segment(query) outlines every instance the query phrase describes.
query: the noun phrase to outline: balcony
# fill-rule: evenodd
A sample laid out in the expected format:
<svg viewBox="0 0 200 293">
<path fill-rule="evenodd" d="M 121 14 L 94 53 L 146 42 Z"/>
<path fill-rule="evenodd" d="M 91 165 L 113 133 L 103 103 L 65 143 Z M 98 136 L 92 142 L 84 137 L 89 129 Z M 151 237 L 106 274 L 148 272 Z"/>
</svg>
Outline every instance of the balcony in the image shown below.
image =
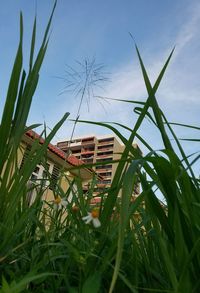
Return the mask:
<svg viewBox="0 0 200 293">
<path fill-rule="evenodd" d="M 109 184 L 111 184 L 111 176 L 107 177 L 104 177 L 104 181 L 108 182 L 106 184 L 106 185 Z"/>
<path fill-rule="evenodd" d="M 114 141 L 114 137 L 112 136 L 107 136 L 109 137 L 104 137 L 103 139 L 103 137 L 98 139 L 98 141 L 99 143 L 104 142 L 113 142 Z"/>
<path fill-rule="evenodd" d="M 104 172 L 106 172 L 107 170 L 107 172 L 111 171 L 112 173 L 112 169 L 96 169 L 96 173 L 100 175 Z"/>
<path fill-rule="evenodd" d="M 83 155 L 91 154 L 92 156 L 94 154 L 94 150 L 82 150 L 81 153 Z"/>
<path fill-rule="evenodd" d="M 97 188 L 101 188 L 99 189 L 103 188 L 101 189 L 105 188 L 106 185 L 102 182 L 96 184 Z"/>
<path fill-rule="evenodd" d="M 82 161 L 86 164 L 93 164 L 93 158 L 81 158 Z"/>
<path fill-rule="evenodd" d="M 108 168 L 108 170 L 112 169 L 112 164 L 107 164 L 105 165 L 100 165 L 96 166 L 96 169 L 97 171 L 100 170 L 106 171 Z"/>
<path fill-rule="evenodd" d="M 100 163 L 100 160 L 107 158 L 108 158 L 112 159 L 113 155 L 114 154 L 98 154 L 97 157 L 97 161 L 98 159 Z"/>
<path fill-rule="evenodd" d="M 82 140 L 81 144 L 83 145 L 92 144 L 96 143 L 94 141 L 94 137 L 92 137 L 83 139 Z"/>
<path fill-rule="evenodd" d="M 68 145 L 68 142 L 66 141 L 62 142 L 58 142 L 56 146 L 61 149 L 67 149 Z"/>
<path fill-rule="evenodd" d="M 107 177 L 111 178 L 112 176 L 112 172 L 105 172 L 105 170 L 102 171 L 104 172 L 101 172 L 97 173 L 105 179 L 105 177 Z"/>
<path fill-rule="evenodd" d="M 103 145 L 107 146 L 108 144 L 109 148 L 112 144 L 113 146 L 113 141 L 107 141 L 109 142 L 105 141 L 98 141 L 98 146 L 103 146 Z"/>
<path fill-rule="evenodd" d="M 81 150 L 80 149 L 76 150 L 77 149 L 72 149 L 71 151 L 73 155 L 76 155 L 81 153 Z"/>
<path fill-rule="evenodd" d="M 111 158 L 107 158 L 97 157 L 96 160 L 97 163 L 105 163 L 103 162 L 107 163 L 105 162 L 112 163 L 112 156 Z"/>
<path fill-rule="evenodd" d="M 106 154 L 104 155 L 109 154 L 113 154 L 113 149 L 108 149 L 104 151 L 102 150 L 98 151 L 97 156 L 99 156 L 103 154 Z"/>
<path fill-rule="evenodd" d="M 67 144 L 70 146 L 71 147 L 81 146 L 81 142 L 72 142 Z"/>
<path fill-rule="evenodd" d="M 106 179 L 102 181 L 104 183 L 102 184 L 109 185 L 111 184 L 111 179 Z"/>
<path fill-rule="evenodd" d="M 83 159 L 93 159 L 94 155 L 93 157 L 93 154 L 89 153 L 84 153 L 86 154 L 81 153 L 82 160 Z"/>
<path fill-rule="evenodd" d="M 111 148 L 107 148 L 97 149 L 97 153 L 106 152 L 112 151 L 113 153 L 113 147 L 109 147 Z"/>
</svg>

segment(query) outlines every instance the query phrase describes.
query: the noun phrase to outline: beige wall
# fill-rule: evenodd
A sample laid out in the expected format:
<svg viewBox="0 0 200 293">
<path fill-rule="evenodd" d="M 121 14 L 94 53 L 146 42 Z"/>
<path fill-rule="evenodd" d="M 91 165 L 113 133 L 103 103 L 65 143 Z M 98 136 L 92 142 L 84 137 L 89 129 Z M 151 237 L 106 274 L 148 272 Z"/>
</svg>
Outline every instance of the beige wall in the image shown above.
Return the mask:
<svg viewBox="0 0 200 293">
<path fill-rule="evenodd" d="M 117 139 L 115 137 L 114 139 L 113 154 L 113 160 L 119 160 L 121 159 L 121 155 L 124 150 L 124 145 L 121 145 Z M 118 164 L 119 163 L 113 163 L 112 168 L 112 181 L 114 176 L 114 175 L 116 171 Z"/>
<path fill-rule="evenodd" d="M 53 174 L 52 173 L 53 169 L 55 165 L 59 167 L 61 171 L 61 176 L 59 179 L 59 183 L 60 187 L 63 191 L 63 193 L 66 193 L 69 187 L 69 182 L 71 181 L 77 176 L 81 177 L 84 183 L 84 184 L 88 183 L 91 179 L 93 175 L 91 171 L 85 168 L 78 170 L 73 169 L 73 166 L 52 152 L 52 151 L 48 150 L 47 153 L 47 163 L 49 166 L 49 173 Z M 32 145 L 33 141 L 31 138 L 25 136 L 18 151 L 18 166 L 20 166 L 26 149 L 28 145 Z M 49 188 L 48 183 L 47 185 L 44 189 L 44 193 L 43 194 L 42 199 L 48 201 L 53 201 L 56 195 L 54 191 Z M 36 166 L 40 169 L 38 174 L 32 173 L 32 177 L 33 176 L 35 175 L 38 180 L 42 179 L 42 172 L 45 168 L 41 165 L 39 164 Z M 34 193 L 33 195 L 32 202 L 34 199 Z M 37 183 L 37 179 L 35 179 L 36 181 Z"/>
</svg>

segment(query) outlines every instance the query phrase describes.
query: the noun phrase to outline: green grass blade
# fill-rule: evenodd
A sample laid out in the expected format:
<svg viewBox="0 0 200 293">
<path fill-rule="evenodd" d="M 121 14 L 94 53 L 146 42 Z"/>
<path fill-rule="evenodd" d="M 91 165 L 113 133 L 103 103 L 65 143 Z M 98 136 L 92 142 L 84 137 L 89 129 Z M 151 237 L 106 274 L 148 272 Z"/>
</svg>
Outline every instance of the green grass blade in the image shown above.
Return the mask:
<svg viewBox="0 0 200 293">
<path fill-rule="evenodd" d="M 36 18 L 35 16 L 34 22 L 32 35 L 31 46 L 30 56 L 29 63 L 29 72 L 31 72 L 33 63 L 34 51 L 35 47 L 36 31 Z"/>
<path fill-rule="evenodd" d="M 1 173 L 3 166 L 4 163 L 7 158 L 9 151 L 6 146 L 9 140 L 9 137 L 12 125 L 13 114 L 18 92 L 18 89 L 21 72 L 22 66 L 22 50 L 23 28 L 23 21 L 22 14 L 20 14 L 20 39 L 17 52 L 9 84 L 6 100 L 1 122 L 0 129 L 0 138 L 1 136 L 0 151 L 1 155 L 0 160 L 0 173 Z"/>
<path fill-rule="evenodd" d="M 174 51 L 174 48 L 171 52 L 168 58 L 157 79 L 153 88 L 152 87 L 148 76 L 144 65 L 138 49 L 136 45 L 136 49 L 140 63 L 141 68 L 142 70 L 143 76 L 147 90 L 149 97 L 152 109 L 153 109 L 154 114 L 156 122 L 160 130 L 161 135 L 165 146 L 166 148 L 173 149 L 169 139 L 166 133 L 162 119 L 162 115 L 161 114 L 160 109 L 157 102 L 155 97 L 155 93 L 157 90 L 159 86 L 163 76 L 171 58 Z"/>
<path fill-rule="evenodd" d="M 110 286 L 109 293 L 113 292 L 117 278 L 119 273 L 122 256 L 124 242 L 125 232 L 126 227 L 129 219 L 128 216 L 128 211 L 130 203 L 130 200 L 133 193 L 134 186 L 136 179 L 138 168 L 141 162 L 140 160 L 134 160 L 130 165 L 123 179 L 122 195 L 121 200 L 120 214 L 119 225 L 119 232 L 117 250 L 116 257 L 116 261 L 113 274 L 112 281 Z"/>
</svg>

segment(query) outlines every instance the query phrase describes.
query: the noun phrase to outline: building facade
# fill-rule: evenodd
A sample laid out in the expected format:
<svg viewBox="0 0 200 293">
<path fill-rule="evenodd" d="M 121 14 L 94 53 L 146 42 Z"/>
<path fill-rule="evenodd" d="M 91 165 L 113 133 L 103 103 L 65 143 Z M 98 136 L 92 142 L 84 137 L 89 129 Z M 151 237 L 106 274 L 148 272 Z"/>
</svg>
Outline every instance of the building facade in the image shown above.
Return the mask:
<svg viewBox="0 0 200 293">
<path fill-rule="evenodd" d="M 80 138 L 76 138 L 71 141 L 67 140 L 65 141 L 61 141 L 57 143 L 57 147 L 62 150 L 66 153 L 70 153 L 87 164 L 97 164 L 93 168 L 94 170 L 102 179 L 98 181 L 97 187 L 97 191 L 102 188 L 106 188 L 110 187 L 116 171 L 118 163 L 112 162 L 120 159 L 125 147 L 123 143 L 116 137 L 112 135 L 107 135 L 99 137 L 93 136 L 85 136 Z M 139 194 L 139 184 L 135 189 L 135 194 Z M 138 145 L 134 142 L 133 146 L 139 149 Z"/>
</svg>

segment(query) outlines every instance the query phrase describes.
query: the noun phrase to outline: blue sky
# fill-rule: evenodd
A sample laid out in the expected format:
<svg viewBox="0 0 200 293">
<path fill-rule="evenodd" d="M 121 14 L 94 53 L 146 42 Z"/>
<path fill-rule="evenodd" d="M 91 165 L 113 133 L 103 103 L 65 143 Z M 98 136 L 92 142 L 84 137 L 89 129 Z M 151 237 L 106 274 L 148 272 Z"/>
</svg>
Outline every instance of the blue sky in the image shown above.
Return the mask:
<svg viewBox="0 0 200 293">
<path fill-rule="evenodd" d="M 104 85 L 104 91 L 96 89 L 94 95 L 102 95 L 112 98 L 143 100 L 147 97 L 133 42 L 128 32 L 133 35 L 138 45 L 152 82 L 154 81 L 174 45 L 176 46 L 174 55 L 157 94 L 157 98 L 169 121 L 199 125 L 200 94 L 200 84 L 199 80 L 200 40 L 199 30 L 200 24 L 200 2 L 195 0 L 150 0 L 100 0 L 59 0 L 54 17 L 50 42 L 41 73 L 39 85 L 35 94 L 29 117 L 28 124 L 45 122 L 51 129 L 65 112 L 71 112 L 70 117 L 74 119 L 80 99 L 74 97 L 72 93 L 61 93 L 66 85 L 62 79 L 56 78 L 65 76 L 66 65 L 75 66 L 75 60 L 82 60 L 95 57 L 97 63 L 104 63 L 105 69 L 109 74 L 110 82 Z M 29 50 L 30 35 L 35 11 L 37 11 L 37 39 L 39 44 L 54 1 L 2 0 L 0 14 L 0 75 L 1 93 L 0 108 L 2 109 L 10 73 L 16 51 L 19 34 L 19 11 L 23 11 L 24 21 L 24 52 L 25 68 L 27 64 L 27 57 Z M 133 106 L 115 102 L 104 103 L 104 109 L 96 99 L 91 99 L 89 110 L 85 101 L 80 114 L 81 119 L 100 121 L 114 121 L 133 127 L 137 117 L 133 112 Z M 162 148 L 159 135 L 149 122 L 145 122 L 139 133 L 156 149 Z M 76 127 L 75 135 L 95 134 L 99 135 L 107 133 L 107 129 L 81 124 Z M 57 135 L 54 141 L 68 138 L 72 130 L 72 124 L 67 121 Z M 197 137 L 197 132 L 184 129 L 176 128 L 179 137 Z M 183 142 L 188 153 L 199 150 L 199 144 Z"/>
</svg>

